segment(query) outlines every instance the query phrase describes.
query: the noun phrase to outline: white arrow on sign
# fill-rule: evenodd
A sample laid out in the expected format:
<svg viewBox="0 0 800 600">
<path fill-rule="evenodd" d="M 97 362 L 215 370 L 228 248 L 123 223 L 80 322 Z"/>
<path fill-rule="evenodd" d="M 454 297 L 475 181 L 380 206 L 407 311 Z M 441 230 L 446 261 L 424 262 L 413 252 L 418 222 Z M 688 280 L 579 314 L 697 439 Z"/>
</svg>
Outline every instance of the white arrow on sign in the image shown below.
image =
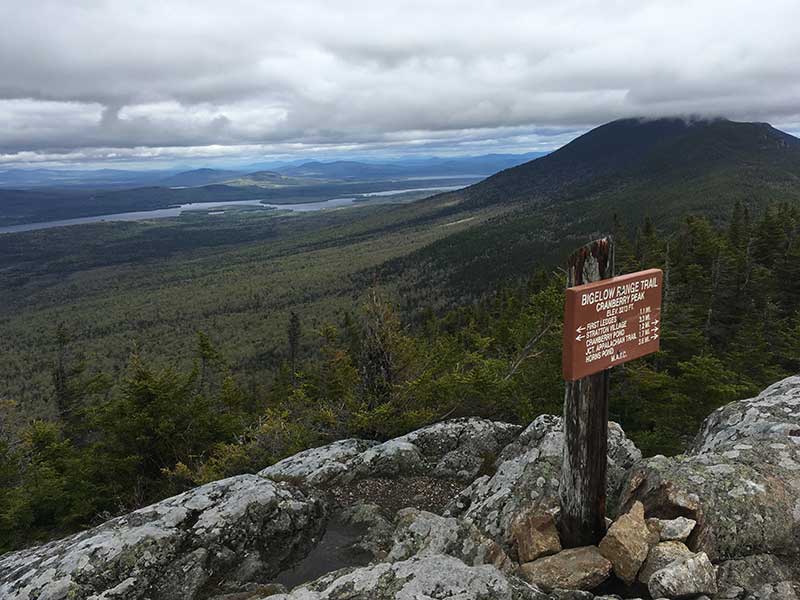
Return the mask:
<svg viewBox="0 0 800 600">
<path fill-rule="evenodd" d="M 658 325 L 659 322 L 661 322 L 657 319 L 653 321 L 654 326 L 655 325 Z"/>
<path fill-rule="evenodd" d="M 652 339 L 658 339 L 659 336 L 656 332 L 653 336 L 652 334 Z"/>
<path fill-rule="evenodd" d="M 583 335 L 579 335 L 574 338 L 578 341 L 583 341 L 581 340 L 585 337 Z"/>
<path fill-rule="evenodd" d="M 580 325 L 576 330 L 577 333 L 581 333 L 585 328 L 585 326 Z"/>
</svg>

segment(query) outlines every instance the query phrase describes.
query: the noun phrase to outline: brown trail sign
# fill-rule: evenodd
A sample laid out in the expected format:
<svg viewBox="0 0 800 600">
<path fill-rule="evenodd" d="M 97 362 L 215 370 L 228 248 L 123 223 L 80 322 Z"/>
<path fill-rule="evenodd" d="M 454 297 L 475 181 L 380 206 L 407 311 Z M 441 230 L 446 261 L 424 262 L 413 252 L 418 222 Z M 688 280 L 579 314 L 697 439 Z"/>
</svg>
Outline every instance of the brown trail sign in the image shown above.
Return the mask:
<svg viewBox="0 0 800 600">
<path fill-rule="evenodd" d="M 565 548 L 597 544 L 605 533 L 609 368 L 655 351 L 659 349 L 662 273 L 657 268 L 614 278 L 614 250 L 611 238 L 603 238 L 580 248 L 569 259 L 564 325 L 563 370 L 566 386 L 564 409 L 564 445 L 560 486 L 560 534 Z"/>
<path fill-rule="evenodd" d="M 566 289 L 562 367 L 565 380 L 572 381 L 657 351 L 659 347 L 662 286 L 663 275 L 661 270 L 651 269 L 582 285 Z"/>
</svg>

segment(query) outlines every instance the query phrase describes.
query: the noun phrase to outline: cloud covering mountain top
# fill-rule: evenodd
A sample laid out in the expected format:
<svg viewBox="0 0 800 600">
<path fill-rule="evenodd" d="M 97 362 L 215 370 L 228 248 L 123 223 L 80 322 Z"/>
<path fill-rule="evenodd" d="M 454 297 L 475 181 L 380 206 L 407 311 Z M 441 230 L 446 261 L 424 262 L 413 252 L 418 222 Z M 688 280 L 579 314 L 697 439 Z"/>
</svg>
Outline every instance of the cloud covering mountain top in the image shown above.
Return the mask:
<svg viewBox="0 0 800 600">
<path fill-rule="evenodd" d="M 142 160 L 348 150 L 397 152 L 443 148 L 467 151 L 548 149 L 601 122 L 628 115 L 701 114 L 770 121 L 791 128 L 800 122 L 800 36 L 796 35 L 800 4 L 794 0 L 615 1 L 399 2 L 196 0 L 105 2 L 98 0 L 9 0 L 0 6 L 0 162 Z"/>
</svg>

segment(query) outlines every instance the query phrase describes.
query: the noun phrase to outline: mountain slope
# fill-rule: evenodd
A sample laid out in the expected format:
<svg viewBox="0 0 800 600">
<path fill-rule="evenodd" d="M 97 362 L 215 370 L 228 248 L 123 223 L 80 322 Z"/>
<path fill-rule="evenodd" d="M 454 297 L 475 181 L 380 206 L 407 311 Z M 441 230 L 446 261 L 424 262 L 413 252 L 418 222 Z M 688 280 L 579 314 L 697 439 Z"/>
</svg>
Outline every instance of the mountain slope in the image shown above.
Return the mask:
<svg viewBox="0 0 800 600">
<path fill-rule="evenodd" d="M 731 172 L 745 168 L 749 174 L 762 173 L 762 183 L 788 181 L 796 185 L 800 176 L 800 140 L 764 123 L 739 123 L 723 120 L 689 122 L 679 119 L 646 120 L 626 119 L 612 122 L 594 129 L 547 156 L 501 172 L 463 191 L 471 202 L 485 204 L 497 201 L 574 199 L 575 193 L 613 183 L 642 183 L 675 184 L 686 178 L 707 178 L 718 172 Z"/>
<path fill-rule="evenodd" d="M 611 229 L 615 214 L 626 227 L 638 227 L 647 216 L 659 226 L 670 229 L 691 214 L 703 214 L 715 220 L 728 218 L 737 199 L 756 212 L 768 204 L 780 202 L 800 203 L 800 140 L 764 123 L 738 123 L 721 119 L 705 121 L 624 119 L 598 127 L 549 155 L 499 173 L 465 189 L 437 198 L 457 208 L 461 214 L 490 207 L 505 208 L 504 214 L 488 222 L 431 245 L 391 268 L 425 264 L 421 272 L 451 272 L 450 286 L 489 287 L 499 280 L 530 272 L 535 265 L 552 263 L 580 244 Z"/>
</svg>

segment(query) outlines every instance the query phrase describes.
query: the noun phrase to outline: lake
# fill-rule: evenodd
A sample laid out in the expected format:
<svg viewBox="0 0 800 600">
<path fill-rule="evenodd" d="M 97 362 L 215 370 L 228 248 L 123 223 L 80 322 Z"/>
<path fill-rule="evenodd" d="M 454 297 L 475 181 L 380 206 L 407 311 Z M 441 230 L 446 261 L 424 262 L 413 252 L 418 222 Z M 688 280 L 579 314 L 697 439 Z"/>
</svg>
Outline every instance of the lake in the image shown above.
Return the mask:
<svg viewBox="0 0 800 600">
<path fill-rule="evenodd" d="M 437 187 L 387 190 L 360 194 L 353 197 L 334 198 L 325 201 L 287 204 L 270 204 L 260 200 L 190 203 L 168 208 L 143 211 L 125 212 L 32 223 L 0 227 L 0 234 L 31 231 L 59 227 L 100 222 L 135 221 L 177 217 L 186 212 L 197 211 L 210 211 L 211 216 L 224 214 L 225 210 L 213 210 L 223 208 L 229 208 L 246 206 L 268 210 L 276 209 L 297 212 L 308 212 L 350 206 L 364 206 L 370 204 L 366 202 L 356 203 L 356 200 L 371 197 L 382 197 L 420 191 L 444 192 L 459 189 L 464 186 Z"/>
</svg>

